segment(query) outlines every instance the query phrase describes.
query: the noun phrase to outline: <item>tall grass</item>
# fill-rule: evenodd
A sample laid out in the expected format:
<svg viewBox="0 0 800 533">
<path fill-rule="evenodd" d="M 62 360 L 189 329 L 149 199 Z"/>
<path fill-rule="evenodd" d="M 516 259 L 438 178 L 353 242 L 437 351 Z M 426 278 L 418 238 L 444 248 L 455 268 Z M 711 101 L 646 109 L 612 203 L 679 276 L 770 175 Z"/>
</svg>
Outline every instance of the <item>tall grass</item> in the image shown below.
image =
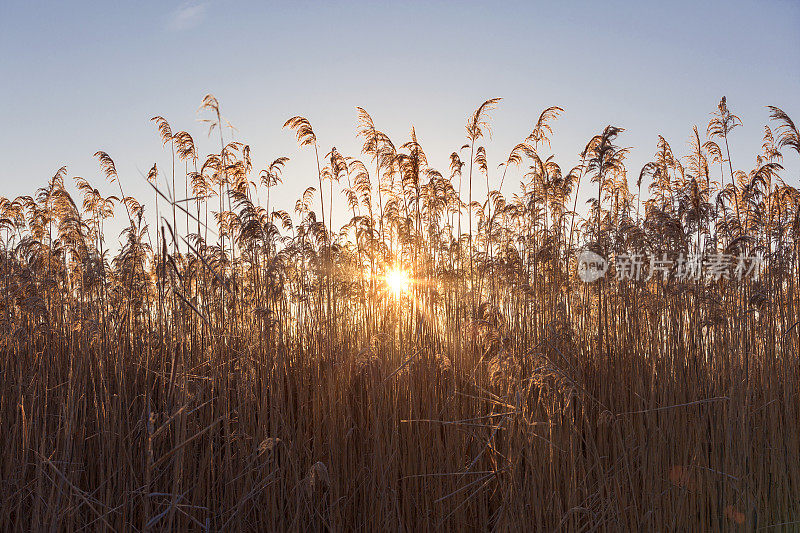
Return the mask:
<svg viewBox="0 0 800 533">
<path fill-rule="evenodd" d="M 453 529 L 564 531 L 792 529 L 800 527 L 799 336 L 800 192 L 782 182 L 781 158 L 800 156 L 800 135 L 789 117 L 775 107 L 755 169 L 735 170 L 726 140 L 739 121 L 722 100 L 703 140 L 695 127 L 688 155 L 681 159 L 661 137 L 654 158 L 638 174 L 636 195 L 627 188 L 626 149 L 615 145 L 622 128 L 607 126 L 581 150 L 582 164 L 566 172 L 544 151 L 561 108 L 549 107 L 499 170 L 489 168 L 482 140 L 495 99 L 483 103 L 467 122 L 468 162 L 453 151 L 448 176 L 432 168 L 415 136 L 397 146 L 359 109 L 364 163 L 331 149 L 322 159 L 310 121 L 298 116 L 285 122 L 315 154 L 319 173 L 291 211 L 275 208 L 269 194 L 291 168 L 282 156 L 258 173 L 246 145 L 225 139 L 219 102 L 209 95 L 202 102 L 220 136 L 219 151 L 201 159 L 189 132 L 175 132 L 161 116 L 154 119 L 172 159 L 167 189 L 153 186 L 155 214 L 147 225 L 143 205 L 125 194 L 111 156 L 98 151 L 101 168 L 121 196 L 109 196 L 78 178 L 78 203 L 68 191 L 64 168 L 33 196 L 1 200 L 0 399 L 0 514 L 9 530 L 416 530 Z M 611 273 L 591 286 L 576 278 L 575 253 L 585 247 L 612 258 L 615 254 L 763 253 L 765 261 L 759 278 L 620 280 Z M 119 247 L 108 244 L 103 225 L 122 203 L 128 222 Z M 405 295 L 390 291 L 383 277 L 393 269 L 406 269 L 414 282 Z M 585 218 L 577 207 L 579 186 L 588 178 L 598 187 Z M 520 174 L 522 192 L 509 199 L 490 187 Z M 350 220 L 338 228 L 331 225 L 335 204 L 345 202 Z M 183 168 L 187 201 L 176 188 Z M 477 179 L 486 179 L 487 195 L 478 194 Z M 147 181 L 158 183 L 155 165 Z"/>
</svg>

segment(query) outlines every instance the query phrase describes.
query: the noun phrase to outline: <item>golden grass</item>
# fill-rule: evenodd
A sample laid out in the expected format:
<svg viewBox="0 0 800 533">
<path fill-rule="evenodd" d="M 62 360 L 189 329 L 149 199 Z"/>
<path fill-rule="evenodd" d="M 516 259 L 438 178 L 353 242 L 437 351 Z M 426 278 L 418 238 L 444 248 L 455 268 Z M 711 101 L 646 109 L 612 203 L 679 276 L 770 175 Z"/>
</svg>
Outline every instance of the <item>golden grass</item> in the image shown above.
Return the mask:
<svg viewBox="0 0 800 533">
<path fill-rule="evenodd" d="M 188 132 L 174 133 L 164 118 L 154 118 L 164 144 L 177 159 L 169 191 L 154 190 L 154 200 L 171 212 L 148 228 L 141 203 L 126 196 L 111 157 L 98 151 L 101 167 L 121 195 L 109 198 L 79 179 L 80 208 L 66 189 L 64 168 L 33 196 L 1 201 L 0 448 L 0 513 L 8 530 L 392 530 L 673 531 L 792 530 L 800 526 L 800 363 L 798 359 L 800 194 L 781 180 L 781 149 L 797 150 L 798 132 L 786 113 L 772 107 L 777 130 L 768 130 L 759 163 L 750 173 L 733 169 L 726 138 L 738 122 L 723 99 L 702 144 L 696 128 L 690 154 L 681 160 L 663 138 L 631 194 L 625 178 L 625 149 L 614 144 L 622 129 L 608 126 L 582 150 L 583 164 L 565 173 L 543 153 L 560 108 L 548 108 L 498 173 L 488 167 L 481 142 L 495 98 L 468 118 L 466 164 L 453 152 L 449 177 L 431 169 L 415 137 L 398 149 L 359 108 L 364 164 L 332 150 L 319 161 L 319 175 L 295 206 L 296 218 L 269 203 L 288 159 L 278 158 L 256 178 L 246 145 L 224 141 L 219 103 L 210 95 L 202 103 L 219 135 L 220 151 L 201 160 Z M 574 255 L 584 245 L 600 253 L 764 253 L 761 279 L 619 281 L 611 275 L 589 286 L 576 278 Z M 103 223 L 122 202 L 130 224 L 113 256 L 103 237 Z M 588 177 L 598 189 L 587 217 L 575 213 L 578 187 Z M 302 145 L 319 150 L 310 121 L 298 116 L 287 121 Z M 491 187 L 522 168 L 522 193 L 508 200 Z M 327 224 L 340 197 L 340 188 L 351 219 L 335 233 Z M 190 202 L 170 202 L 182 180 Z M 650 183 L 650 195 L 640 201 L 642 183 Z"/>
</svg>

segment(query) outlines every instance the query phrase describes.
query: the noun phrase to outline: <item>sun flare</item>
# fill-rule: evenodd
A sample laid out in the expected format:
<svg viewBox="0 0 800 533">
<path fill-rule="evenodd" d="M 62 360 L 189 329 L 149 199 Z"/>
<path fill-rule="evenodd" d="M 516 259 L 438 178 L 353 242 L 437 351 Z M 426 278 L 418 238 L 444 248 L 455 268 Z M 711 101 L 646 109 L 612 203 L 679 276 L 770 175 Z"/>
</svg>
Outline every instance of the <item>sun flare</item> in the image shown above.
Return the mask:
<svg viewBox="0 0 800 533">
<path fill-rule="evenodd" d="M 411 282 L 407 272 L 401 269 L 393 269 L 388 271 L 385 277 L 385 280 L 389 288 L 395 296 L 399 296 L 409 291 Z"/>
</svg>

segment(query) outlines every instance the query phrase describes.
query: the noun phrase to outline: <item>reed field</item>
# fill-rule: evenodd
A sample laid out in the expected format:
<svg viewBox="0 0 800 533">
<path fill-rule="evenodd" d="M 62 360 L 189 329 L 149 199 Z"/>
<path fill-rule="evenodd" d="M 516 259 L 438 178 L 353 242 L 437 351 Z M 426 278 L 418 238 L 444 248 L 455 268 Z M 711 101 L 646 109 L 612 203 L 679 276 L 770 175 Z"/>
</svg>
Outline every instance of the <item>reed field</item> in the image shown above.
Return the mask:
<svg viewBox="0 0 800 533">
<path fill-rule="evenodd" d="M 147 198 L 125 195 L 142 176 L 118 174 L 112 155 L 99 151 L 96 179 L 72 178 L 64 167 L 30 196 L 0 199 L 0 528 L 11 531 L 786 531 L 800 531 L 800 193 L 790 169 L 800 157 L 800 133 L 790 117 L 777 107 L 767 107 L 768 125 L 742 124 L 724 98 L 673 148 L 661 137 L 644 168 L 627 168 L 622 128 L 603 125 L 579 147 L 580 165 L 563 169 L 549 151 L 562 108 L 534 109 L 530 135 L 504 153 L 486 154 L 492 112 L 501 100 L 489 99 L 466 117 L 464 137 L 454 139 L 449 168 L 432 169 L 413 130 L 402 140 L 391 140 L 362 108 L 354 110 L 361 153 L 345 154 L 319 143 L 311 122 L 297 115 L 283 125 L 318 172 L 296 175 L 287 157 L 252 162 L 248 145 L 232 140 L 219 102 L 208 94 L 199 111 L 209 131 L 178 131 L 161 116 L 151 120 L 172 165 L 151 166 Z M 700 276 L 653 268 L 652 258 L 704 257 Z M 732 157 L 729 141 L 741 128 L 764 128 L 764 144 Z M 592 283 L 581 278 L 578 257 L 587 250 L 608 261 L 608 272 Z M 309 187 L 293 205 L 276 205 L 283 179 Z M 644 256 L 642 277 L 621 270 L 625 257 Z M 725 272 L 711 270 L 713 257 L 734 258 Z M 744 273 L 736 258 L 761 258 Z"/>
</svg>

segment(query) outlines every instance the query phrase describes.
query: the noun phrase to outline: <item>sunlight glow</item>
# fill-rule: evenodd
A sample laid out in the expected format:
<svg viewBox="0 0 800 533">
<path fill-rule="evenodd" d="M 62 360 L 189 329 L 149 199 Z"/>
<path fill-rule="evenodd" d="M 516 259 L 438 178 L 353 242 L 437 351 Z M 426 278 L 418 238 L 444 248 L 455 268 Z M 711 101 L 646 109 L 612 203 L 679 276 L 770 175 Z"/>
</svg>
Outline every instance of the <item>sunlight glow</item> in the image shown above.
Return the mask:
<svg viewBox="0 0 800 533">
<path fill-rule="evenodd" d="M 401 269 L 393 269 L 388 271 L 385 277 L 385 280 L 389 288 L 396 297 L 397 297 L 409 291 L 411 282 L 407 272 Z"/>
</svg>

